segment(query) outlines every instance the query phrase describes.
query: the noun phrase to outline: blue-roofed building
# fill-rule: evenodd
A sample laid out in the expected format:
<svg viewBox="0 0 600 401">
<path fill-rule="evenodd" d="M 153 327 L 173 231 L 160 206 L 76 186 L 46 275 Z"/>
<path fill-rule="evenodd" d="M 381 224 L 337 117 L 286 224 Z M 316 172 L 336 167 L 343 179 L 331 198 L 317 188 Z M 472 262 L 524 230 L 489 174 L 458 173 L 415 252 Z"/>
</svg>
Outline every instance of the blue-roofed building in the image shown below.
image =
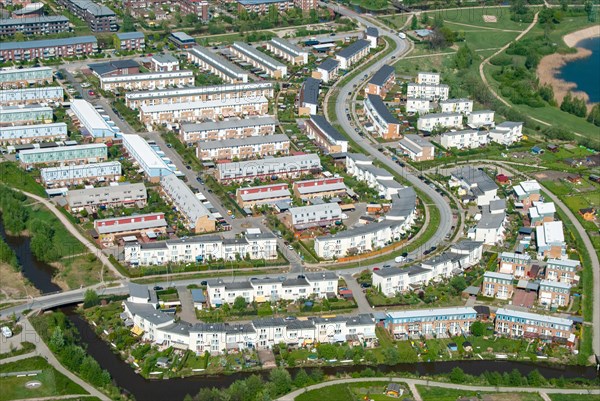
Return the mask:
<svg viewBox="0 0 600 401">
<path fill-rule="evenodd" d="M 37 59 L 50 59 L 60 57 L 70 57 L 94 54 L 98 52 L 97 40 L 95 36 L 79 36 L 75 37 L 57 39 L 39 40 L 19 42 L 4 42 L 0 47 L 0 62 L 13 61 L 25 61 Z"/>
<path fill-rule="evenodd" d="M 41 15 L 36 17 L 20 18 L 0 19 L 0 37 L 8 36 L 12 36 L 19 32 L 26 36 L 33 35 L 42 35 L 55 34 L 69 31 L 69 19 L 63 16 L 47 16 Z"/>
<path fill-rule="evenodd" d="M 191 289 L 191 294 L 193 303 L 195 308 L 199 310 L 201 310 L 206 304 L 206 297 L 204 293 L 203 289 Z"/>
</svg>

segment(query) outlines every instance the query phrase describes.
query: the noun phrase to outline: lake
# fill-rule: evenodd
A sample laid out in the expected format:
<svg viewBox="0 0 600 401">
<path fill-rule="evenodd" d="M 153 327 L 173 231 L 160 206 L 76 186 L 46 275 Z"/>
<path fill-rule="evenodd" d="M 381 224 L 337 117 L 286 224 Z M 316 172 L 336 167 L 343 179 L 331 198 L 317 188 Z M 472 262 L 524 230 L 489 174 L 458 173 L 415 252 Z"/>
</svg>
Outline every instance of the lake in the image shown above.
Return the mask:
<svg viewBox="0 0 600 401">
<path fill-rule="evenodd" d="M 600 102 L 600 74 L 597 72 L 600 71 L 600 37 L 583 40 L 577 43 L 577 47 L 581 47 L 593 51 L 590 57 L 574 60 L 566 64 L 560 71 L 558 77 L 564 81 L 576 83 L 577 87 L 576 90 L 587 93 L 592 103 Z"/>
</svg>

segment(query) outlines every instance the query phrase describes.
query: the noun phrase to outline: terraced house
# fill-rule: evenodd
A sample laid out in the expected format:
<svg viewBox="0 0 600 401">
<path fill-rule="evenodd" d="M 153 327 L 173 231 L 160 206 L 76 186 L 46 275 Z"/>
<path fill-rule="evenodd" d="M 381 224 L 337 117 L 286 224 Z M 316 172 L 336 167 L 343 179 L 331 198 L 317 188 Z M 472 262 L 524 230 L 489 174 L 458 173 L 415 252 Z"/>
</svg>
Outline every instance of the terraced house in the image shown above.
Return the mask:
<svg viewBox="0 0 600 401">
<path fill-rule="evenodd" d="M 549 259 L 546 264 L 544 276 L 546 280 L 565 283 L 573 285 L 579 281 L 579 277 L 577 273 L 581 266 L 580 262 L 578 260 L 566 259 Z"/>
<path fill-rule="evenodd" d="M 275 177 L 280 178 L 297 178 L 304 174 L 313 173 L 318 174 L 322 168 L 319 156 L 315 154 L 302 154 L 297 155 L 273 158 L 269 158 L 253 161 L 247 161 L 227 163 L 222 163 L 217 166 L 216 178 L 220 182 L 238 182 L 251 181 L 255 179 L 267 179 Z"/>
<path fill-rule="evenodd" d="M 230 48 L 233 54 L 244 61 L 249 63 L 254 67 L 259 68 L 266 72 L 270 76 L 276 79 L 284 79 L 287 75 L 287 66 L 279 61 L 274 59 L 266 54 L 243 42 L 235 42 Z"/>
<path fill-rule="evenodd" d="M 266 49 L 277 56 L 282 58 L 293 65 L 303 65 L 308 63 L 308 58 L 309 52 L 300 48 L 300 47 L 284 39 L 275 36 L 272 40 L 266 43 Z"/>
<path fill-rule="evenodd" d="M 15 88 L 26 85 L 29 86 L 30 84 L 41 85 L 52 83 L 53 79 L 53 70 L 49 67 L 33 67 L 29 68 L 21 68 L 23 69 L 12 68 L 0 69 L 0 88 L 5 89 Z"/>
<path fill-rule="evenodd" d="M 4 19 L 0 19 L 0 37 L 5 36 L 12 36 L 17 33 L 21 33 L 26 36 L 33 35 L 43 35 L 56 34 L 69 31 L 69 19 L 63 16 L 39 16 L 37 17 Z"/>
<path fill-rule="evenodd" d="M 248 82 L 249 73 L 227 60 L 223 57 L 204 48 L 197 46 L 195 46 L 188 50 L 188 62 L 198 65 L 202 69 L 207 71 L 219 77 L 228 83 L 244 83 Z"/>
<path fill-rule="evenodd" d="M 371 94 L 368 94 L 364 102 L 364 106 L 367 117 L 374 125 L 376 134 L 384 139 L 396 139 L 400 137 L 400 122 L 394 117 L 385 104 L 380 96 Z"/>
<path fill-rule="evenodd" d="M 272 205 L 277 202 L 290 200 L 291 198 L 290 192 L 287 183 L 283 183 L 279 184 L 273 184 L 258 186 L 236 188 L 236 200 L 239 205 L 244 208 L 249 207 L 253 207 L 259 205 Z"/>
<path fill-rule="evenodd" d="M 509 274 L 486 271 L 484 274 L 482 285 L 482 294 L 487 297 L 502 299 L 504 300 L 511 299 L 514 291 L 513 282 L 513 276 Z"/>
<path fill-rule="evenodd" d="M 64 99 L 64 91 L 62 87 L 58 86 L 54 87 L 39 87 L 19 89 L 0 90 L 0 105 L 7 106 L 24 105 L 53 102 L 62 102 Z"/>
<path fill-rule="evenodd" d="M 31 104 L 33 105 L 17 106 L 0 106 L 0 126 L 24 125 L 31 124 L 48 123 L 52 122 L 53 116 L 53 112 L 51 108 L 46 106 L 41 106 L 38 104 Z"/>
<path fill-rule="evenodd" d="M 517 338 L 539 338 L 546 341 L 553 342 L 566 342 L 573 334 L 573 330 L 574 322 L 569 319 L 561 318 L 547 315 L 543 315 L 504 308 L 501 308 L 496 311 L 495 324 L 495 330 L 500 334 L 508 337 Z"/>
<path fill-rule="evenodd" d="M 66 123 L 51 123 L 49 124 L 27 125 L 23 125 L 0 127 L 0 144 L 7 145 L 30 144 L 28 143 L 62 140 L 66 139 L 68 134 L 67 125 Z"/>
<path fill-rule="evenodd" d="M 59 164 L 84 164 L 98 162 L 104 162 L 107 158 L 107 146 L 104 144 L 89 144 L 85 145 L 63 146 L 58 147 L 23 150 L 18 153 L 19 160 L 23 166 L 28 167 L 38 164 L 44 164 L 48 165 Z"/>
<path fill-rule="evenodd" d="M 277 122 L 272 116 L 263 116 L 265 117 L 236 118 L 219 121 L 212 121 L 200 123 L 184 124 L 181 125 L 180 136 L 183 142 L 188 144 L 199 141 L 219 141 L 229 139 L 241 139 L 259 136 L 271 135 L 274 134 Z"/>
<path fill-rule="evenodd" d="M 100 85 L 102 90 L 111 91 L 115 92 L 119 89 L 128 90 L 145 90 L 164 89 L 169 87 L 182 86 L 189 86 L 194 84 L 194 73 L 190 70 L 177 70 L 179 71 L 161 72 L 160 73 L 154 72 L 145 73 L 130 75 L 108 76 L 100 77 Z"/>
<path fill-rule="evenodd" d="M 399 338 L 410 338 L 413 336 L 421 336 L 434 335 L 438 337 L 445 338 L 462 334 L 469 334 L 471 324 L 476 321 L 477 313 L 474 308 L 466 307 L 455 307 L 451 308 L 445 308 L 388 312 L 385 322 L 385 328 L 393 335 Z"/>
<path fill-rule="evenodd" d="M 11 42 L 3 43 L 0 49 L 0 61 L 4 62 L 11 61 L 27 61 L 37 59 L 45 60 L 60 57 L 70 57 L 94 54 L 98 52 L 97 40 L 95 36 L 82 36 L 78 37 L 72 37 L 60 39 L 39 40 L 20 42 Z"/>
<path fill-rule="evenodd" d="M 290 139 L 284 134 L 276 134 L 265 136 L 256 136 L 240 139 L 230 139 L 206 142 L 202 141 L 197 144 L 196 155 L 200 160 L 226 160 L 239 159 L 243 160 L 261 158 L 268 156 L 281 155 L 288 155 L 290 147 Z"/>
<path fill-rule="evenodd" d="M 562 282 L 543 280 L 540 282 L 539 295 L 538 299 L 540 304 L 550 307 L 564 307 L 569 305 L 570 295 L 570 284 Z"/>
</svg>

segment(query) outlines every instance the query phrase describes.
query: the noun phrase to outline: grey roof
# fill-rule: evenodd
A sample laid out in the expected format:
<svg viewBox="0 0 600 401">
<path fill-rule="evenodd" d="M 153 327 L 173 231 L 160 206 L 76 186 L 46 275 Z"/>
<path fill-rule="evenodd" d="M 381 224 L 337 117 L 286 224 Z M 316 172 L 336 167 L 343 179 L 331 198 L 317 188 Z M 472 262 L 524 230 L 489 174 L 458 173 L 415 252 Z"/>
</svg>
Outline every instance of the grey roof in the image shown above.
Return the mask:
<svg viewBox="0 0 600 401">
<path fill-rule="evenodd" d="M 270 232 L 260 232 L 262 233 L 250 234 L 246 234 L 245 237 L 248 240 L 269 239 L 275 239 L 276 237 L 275 235 Z"/>
<path fill-rule="evenodd" d="M 497 229 L 501 227 L 503 222 L 505 218 L 505 212 L 501 213 L 494 214 L 488 213 L 483 213 L 480 221 L 478 222 L 477 227 L 479 229 Z"/>
<path fill-rule="evenodd" d="M 366 33 L 368 36 L 372 36 L 377 37 L 379 36 L 379 32 L 377 28 L 373 27 L 367 27 L 366 29 Z"/>
<path fill-rule="evenodd" d="M 181 127 L 182 131 L 187 132 L 192 132 L 216 130 L 247 127 L 261 125 L 274 125 L 278 123 L 273 117 L 269 116 L 263 117 L 253 117 L 241 119 L 234 119 L 222 121 L 212 121 L 201 123 L 194 123 L 182 124 Z"/>
<path fill-rule="evenodd" d="M 277 37 L 271 38 L 271 45 L 277 48 L 286 53 L 294 55 L 299 55 L 303 53 L 307 53 L 307 51 L 303 50 L 298 46 L 284 39 Z"/>
<path fill-rule="evenodd" d="M 506 199 L 502 198 L 490 201 L 489 206 L 490 211 L 504 211 L 506 208 Z"/>
<path fill-rule="evenodd" d="M 482 242 L 466 240 L 461 240 L 461 241 L 453 245 L 451 248 L 458 250 L 464 250 L 471 251 L 482 246 Z"/>
<path fill-rule="evenodd" d="M 1 50 L 13 50 L 39 48 L 52 48 L 62 46 L 74 45 L 92 43 L 97 43 L 97 40 L 95 36 L 79 36 L 75 37 L 56 39 L 36 40 L 32 41 L 14 42 L 8 42 L 2 43 Z"/>
<path fill-rule="evenodd" d="M 166 227 L 168 224 L 164 218 L 160 219 L 130 223 L 109 225 L 99 226 L 96 229 L 99 234 L 104 234 L 121 232 L 142 230 L 155 228 L 162 227 Z"/>
<path fill-rule="evenodd" d="M 205 332 L 216 333 L 226 333 L 228 324 L 226 323 L 196 323 L 189 331 L 196 332 L 202 332 L 207 333 Z"/>
<path fill-rule="evenodd" d="M 321 80 L 316 79 L 309 76 L 304 82 L 301 89 L 300 100 L 305 103 L 312 104 L 318 104 L 318 99 L 320 87 Z"/>
<path fill-rule="evenodd" d="M 96 17 L 107 16 L 116 16 L 116 14 L 109 8 L 103 5 L 97 4 L 91 1 L 87 0 L 67 0 L 70 2 L 77 6 L 77 7 L 85 10 Z"/>
<path fill-rule="evenodd" d="M 196 302 L 202 303 L 206 302 L 206 298 L 202 289 L 191 289 L 191 293 L 192 299 L 195 303 Z"/>
<path fill-rule="evenodd" d="M 365 154 L 359 153 L 346 153 L 346 156 L 355 161 L 364 162 L 371 162 L 371 159 L 367 156 Z"/>
<path fill-rule="evenodd" d="M 196 42 L 195 41 L 195 39 L 191 36 L 184 32 L 173 32 L 172 31 L 171 36 L 181 42 L 192 41 Z"/>
<path fill-rule="evenodd" d="M 27 24 L 50 23 L 68 23 L 68 18 L 61 16 L 50 16 L 43 15 L 39 16 L 26 18 L 20 18 L 0 19 L 0 26 L 5 26 Z"/>
<path fill-rule="evenodd" d="M 324 116 L 320 115 L 311 115 L 310 118 L 313 123 L 330 138 L 335 141 L 347 141 L 347 138 L 331 125 Z"/>
<path fill-rule="evenodd" d="M 162 331 L 174 334 L 178 334 L 186 336 L 188 336 L 190 331 L 193 327 L 191 324 L 184 321 L 181 321 L 161 328 L 161 332 Z"/>
<path fill-rule="evenodd" d="M 244 71 L 243 69 L 227 60 L 223 57 L 204 48 L 199 46 L 196 46 L 188 50 L 188 52 L 197 57 L 202 58 L 202 60 L 216 69 L 231 77 L 236 78 L 242 75 L 248 75 L 248 72 Z"/>
<path fill-rule="evenodd" d="M 493 190 L 498 188 L 497 184 L 483 171 L 470 166 L 464 166 L 452 172 L 452 176 L 464 181 L 471 186 L 475 186 L 484 192 L 486 191 Z"/>
<path fill-rule="evenodd" d="M 331 58 L 329 58 L 325 60 L 316 68 L 321 69 L 330 72 L 336 69 L 339 65 L 339 61 L 335 59 Z"/>
<path fill-rule="evenodd" d="M 146 285 L 138 284 L 133 282 L 129 282 L 128 284 L 129 292 L 130 296 L 134 297 L 139 298 L 149 299 L 149 290 L 147 286 Z"/>
<path fill-rule="evenodd" d="M 382 277 L 391 277 L 399 275 L 404 274 L 406 273 L 406 269 L 401 269 L 398 267 L 387 267 L 377 270 L 373 271 L 373 275 L 376 275 Z"/>
<path fill-rule="evenodd" d="M 391 124 L 399 124 L 399 121 L 392 114 L 385 104 L 380 96 L 370 94 L 366 97 L 378 114 L 386 123 Z"/>
<path fill-rule="evenodd" d="M 286 65 L 279 61 L 249 45 L 243 42 L 234 42 L 233 47 L 234 48 L 249 57 L 253 59 L 261 65 L 265 66 L 271 69 L 283 68 Z"/>
<path fill-rule="evenodd" d="M 67 194 L 67 200 L 70 207 L 80 207 L 92 205 L 96 205 L 115 202 L 121 202 L 127 200 L 145 200 L 147 196 L 145 185 L 142 183 L 136 183 L 132 184 L 123 184 L 119 185 L 77 190 L 70 190 Z"/>
<path fill-rule="evenodd" d="M 302 286 L 309 286 L 309 285 L 308 281 L 304 278 L 292 278 L 290 279 L 286 279 L 282 284 L 283 287 Z"/>
<path fill-rule="evenodd" d="M 413 187 L 406 187 L 398 190 L 396 195 L 392 196 L 392 208 L 387 212 L 386 216 L 390 218 L 408 217 L 415 210 L 416 204 L 416 193 Z M 391 181 L 386 181 L 387 186 Z"/>
<path fill-rule="evenodd" d="M 506 121 L 496 125 L 496 128 L 511 128 L 524 125 L 523 124 L 523 122 L 518 122 Z"/>
<path fill-rule="evenodd" d="M 151 58 L 154 60 L 160 63 L 170 63 L 177 62 L 178 64 L 178 59 L 172 55 L 170 54 L 156 54 Z"/>
<path fill-rule="evenodd" d="M 395 75 L 395 70 L 392 66 L 388 65 L 384 65 L 373 75 L 369 82 L 370 83 L 374 85 L 381 86 L 383 86 L 391 75 Z"/>
<path fill-rule="evenodd" d="M 116 34 L 118 38 L 122 40 L 137 39 L 142 39 L 146 36 L 141 32 L 125 32 L 123 33 L 118 33 Z"/>
<path fill-rule="evenodd" d="M 274 135 L 258 136 L 254 136 L 243 138 L 237 138 L 213 141 L 202 141 L 198 142 L 198 148 L 202 150 L 218 149 L 241 146 L 248 146 L 281 142 L 289 142 L 289 138 L 284 134 L 272 134 Z"/>
<path fill-rule="evenodd" d="M 123 301 L 132 314 L 137 315 L 150 322 L 156 325 L 174 321 L 173 316 L 156 309 L 150 304 L 138 304 L 127 301 Z"/>
<path fill-rule="evenodd" d="M 314 322 L 311 320 L 300 320 L 296 319 L 287 323 L 286 326 L 287 330 L 310 329 L 314 328 Z"/>
<path fill-rule="evenodd" d="M 370 46 L 370 42 L 366 40 L 362 39 L 360 39 L 343 49 L 339 52 L 336 54 L 339 56 L 347 59 L 350 58 L 361 51 L 365 48 L 367 48 Z"/>
<path fill-rule="evenodd" d="M 252 321 L 252 325 L 256 328 L 260 328 L 277 327 L 286 326 L 287 323 L 285 322 L 283 318 L 264 318 L 262 319 L 257 319 Z"/>
<path fill-rule="evenodd" d="M 346 323 L 347 326 L 353 326 L 370 324 L 374 324 L 374 319 L 372 315 L 370 314 L 358 314 L 360 315 L 353 316 L 349 318 L 348 319 Z"/>
<path fill-rule="evenodd" d="M 337 280 L 338 276 L 333 272 L 318 272 L 316 273 L 308 273 L 304 274 L 307 280 L 310 281 L 324 281 Z"/>
<path fill-rule="evenodd" d="M 210 216 L 210 212 L 208 210 L 200 201 L 186 184 L 173 174 L 161 177 L 161 186 L 171 199 L 181 213 L 184 214 L 191 224 L 195 225 L 198 219 L 205 216 Z"/>
<path fill-rule="evenodd" d="M 138 63 L 132 59 L 126 59 L 124 60 L 117 60 L 106 62 L 89 64 L 88 67 L 93 71 L 100 75 L 104 75 L 119 69 L 132 68 L 139 67 Z"/>
</svg>

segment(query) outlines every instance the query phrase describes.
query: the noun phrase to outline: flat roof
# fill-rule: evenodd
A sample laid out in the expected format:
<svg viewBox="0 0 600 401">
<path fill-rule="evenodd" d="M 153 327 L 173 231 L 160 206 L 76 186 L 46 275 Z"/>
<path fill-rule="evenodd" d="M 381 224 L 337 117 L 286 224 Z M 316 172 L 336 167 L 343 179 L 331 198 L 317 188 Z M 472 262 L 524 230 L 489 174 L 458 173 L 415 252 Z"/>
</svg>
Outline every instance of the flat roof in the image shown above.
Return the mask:
<svg viewBox="0 0 600 401">
<path fill-rule="evenodd" d="M 272 89 L 274 86 L 273 82 L 267 81 L 265 82 L 241 83 L 233 84 L 213 85 L 209 86 L 177 88 L 157 90 L 129 92 L 125 94 L 125 98 L 130 100 L 139 99 L 145 99 L 184 96 L 188 96 L 198 94 L 210 94 L 236 92 L 243 92 L 251 90 Z"/>
<path fill-rule="evenodd" d="M 125 32 L 123 33 L 116 33 L 117 37 L 122 40 L 137 39 L 141 39 L 145 37 L 143 33 L 141 32 Z"/>
<path fill-rule="evenodd" d="M 93 137 L 93 132 L 90 131 L 98 129 L 102 130 L 115 131 L 108 124 L 101 116 L 91 103 L 85 100 L 81 99 L 73 99 L 71 103 L 71 109 L 80 113 L 77 116 L 90 132 Z"/>
<path fill-rule="evenodd" d="M 157 168 L 166 169 L 168 168 L 166 164 L 162 158 L 155 152 L 145 139 L 140 136 L 136 134 L 122 134 L 122 139 L 124 143 L 126 142 L 131 149 L 135 149 L 136 154 L 143 159 L 145 164 L 150 168 Z"/>
<path fill-rule="evenodd" d="M 272 134 L 274 135 L 258 136 L 254 136 L 243 138 L 237 138 L 205 142 L 203 141 L 198 142 L 198 148 L 202 150 L 207 150 L 243 146 L 249 146 L 270 143 L 285 142 L 289 142 L 289 138 L 284 134 Z"/>
<path fill-rule="evenodd" d="M 408 318 L 431 317 L 448 315 L 452 315 L 477 314 L 474 308 L 468 307 L 447 307 L 449 308 L 444 308 L 413 310 L 399 311 L 387 312 L 387 316 L 392 319 Z"/>
<path fill-rule="evenodd" d="M 192 132 L 205 131 L 229 129 L 265 125 L 273 125 L 277 124 L 277 120 L 270 116 L 265 116 L 263 117 L 253 117 L 241 119 L 233 119 L 221 121 L 212 121 L 200 123 L 194 123 L 182 124 L 181 128 L 183 132 Z"/>
<path fill-rule="evenodd" d="M 179 32 L 172 32 L 171 35 L 173 37 L 179 41 L 182 42 L 195 42 L 195 39 L 191 36 L 184 32 L 177 31 Z"/>
<path fill-rule="evenodd" d="M 494 278 L 504 280 L 511 281 L 513 280 L 513 276 L 512 274 L 508 274 L 496 272 L 487 271 L 485 272 L 484 273 L 484 278 Z"/>
<path fill-rule="evenodd" d="M 192 102 L 172 104 L 146 105 L 140 106 L 141 111 L 145 113 L 168 112 L 172 111 L 187 110 L 199 108 L 213 108 L 231 105 L 242 105 L 261 104 L 268 103 L 266 96 L 260 96 L 255 98 L 247 98 L 220 100 L 216 100 L 201 102 Z"/>
<path fill-rule="evenodd" d="M 4 42 L 2 45 L 2 50 L 16 50 L 21 49 L 44 48 L 52 48 L 60 46 L 76 45 L 88 43 L 97 43 L 97 40 L 95 36 L 79 36 L 75 37 L 56 39 L 51 39 L 16 42 Z"/>
<path fill-rule="evenodd" d="M 61 16 L 52 16 L 42 15 L 40 16 L 24 18 L 18 18 L 0 19 L 0 26 L 6 26 L 15 25 L 28 24 L 35 23 L 33 24 L 42 23 L 59 23 L 64 22 L 68 23 L 68 18 Z"/>
<path fill-rule="evenodd" d="M 524 319 L 550 323 L 569 326 L 572 326 L 573 321 L 568 319 L 556 317 L 549 315 L 544 315 L 533 313 L 516 310 L 505 308 L 499 308 L 496 312 L 496 316 L 503 315 L 515 317 Z"/>
<path fill-rule="evenodd" d="M 46 148 L 40 148 L 28 149 L 18 152 L 23 155 L 30 154 L 46 153 L 50 153 L 60 151 L 71 151 L 87 149 L 94 148 L 107 148 L 106 144 L 100 143 L 96 143 L 92 144 L 87 144 L 70 146 L 66 146 Z"/>
<path fill-rule="evenodd" d="M 555 221 L 551 222 L 545 222 L 540 226 L 536 227 L 536 239 L 538 243 L 538 247 L 544 246 L 549 244 L 564 243 L 565 240 L 562 221 Z"/>
</svg>

